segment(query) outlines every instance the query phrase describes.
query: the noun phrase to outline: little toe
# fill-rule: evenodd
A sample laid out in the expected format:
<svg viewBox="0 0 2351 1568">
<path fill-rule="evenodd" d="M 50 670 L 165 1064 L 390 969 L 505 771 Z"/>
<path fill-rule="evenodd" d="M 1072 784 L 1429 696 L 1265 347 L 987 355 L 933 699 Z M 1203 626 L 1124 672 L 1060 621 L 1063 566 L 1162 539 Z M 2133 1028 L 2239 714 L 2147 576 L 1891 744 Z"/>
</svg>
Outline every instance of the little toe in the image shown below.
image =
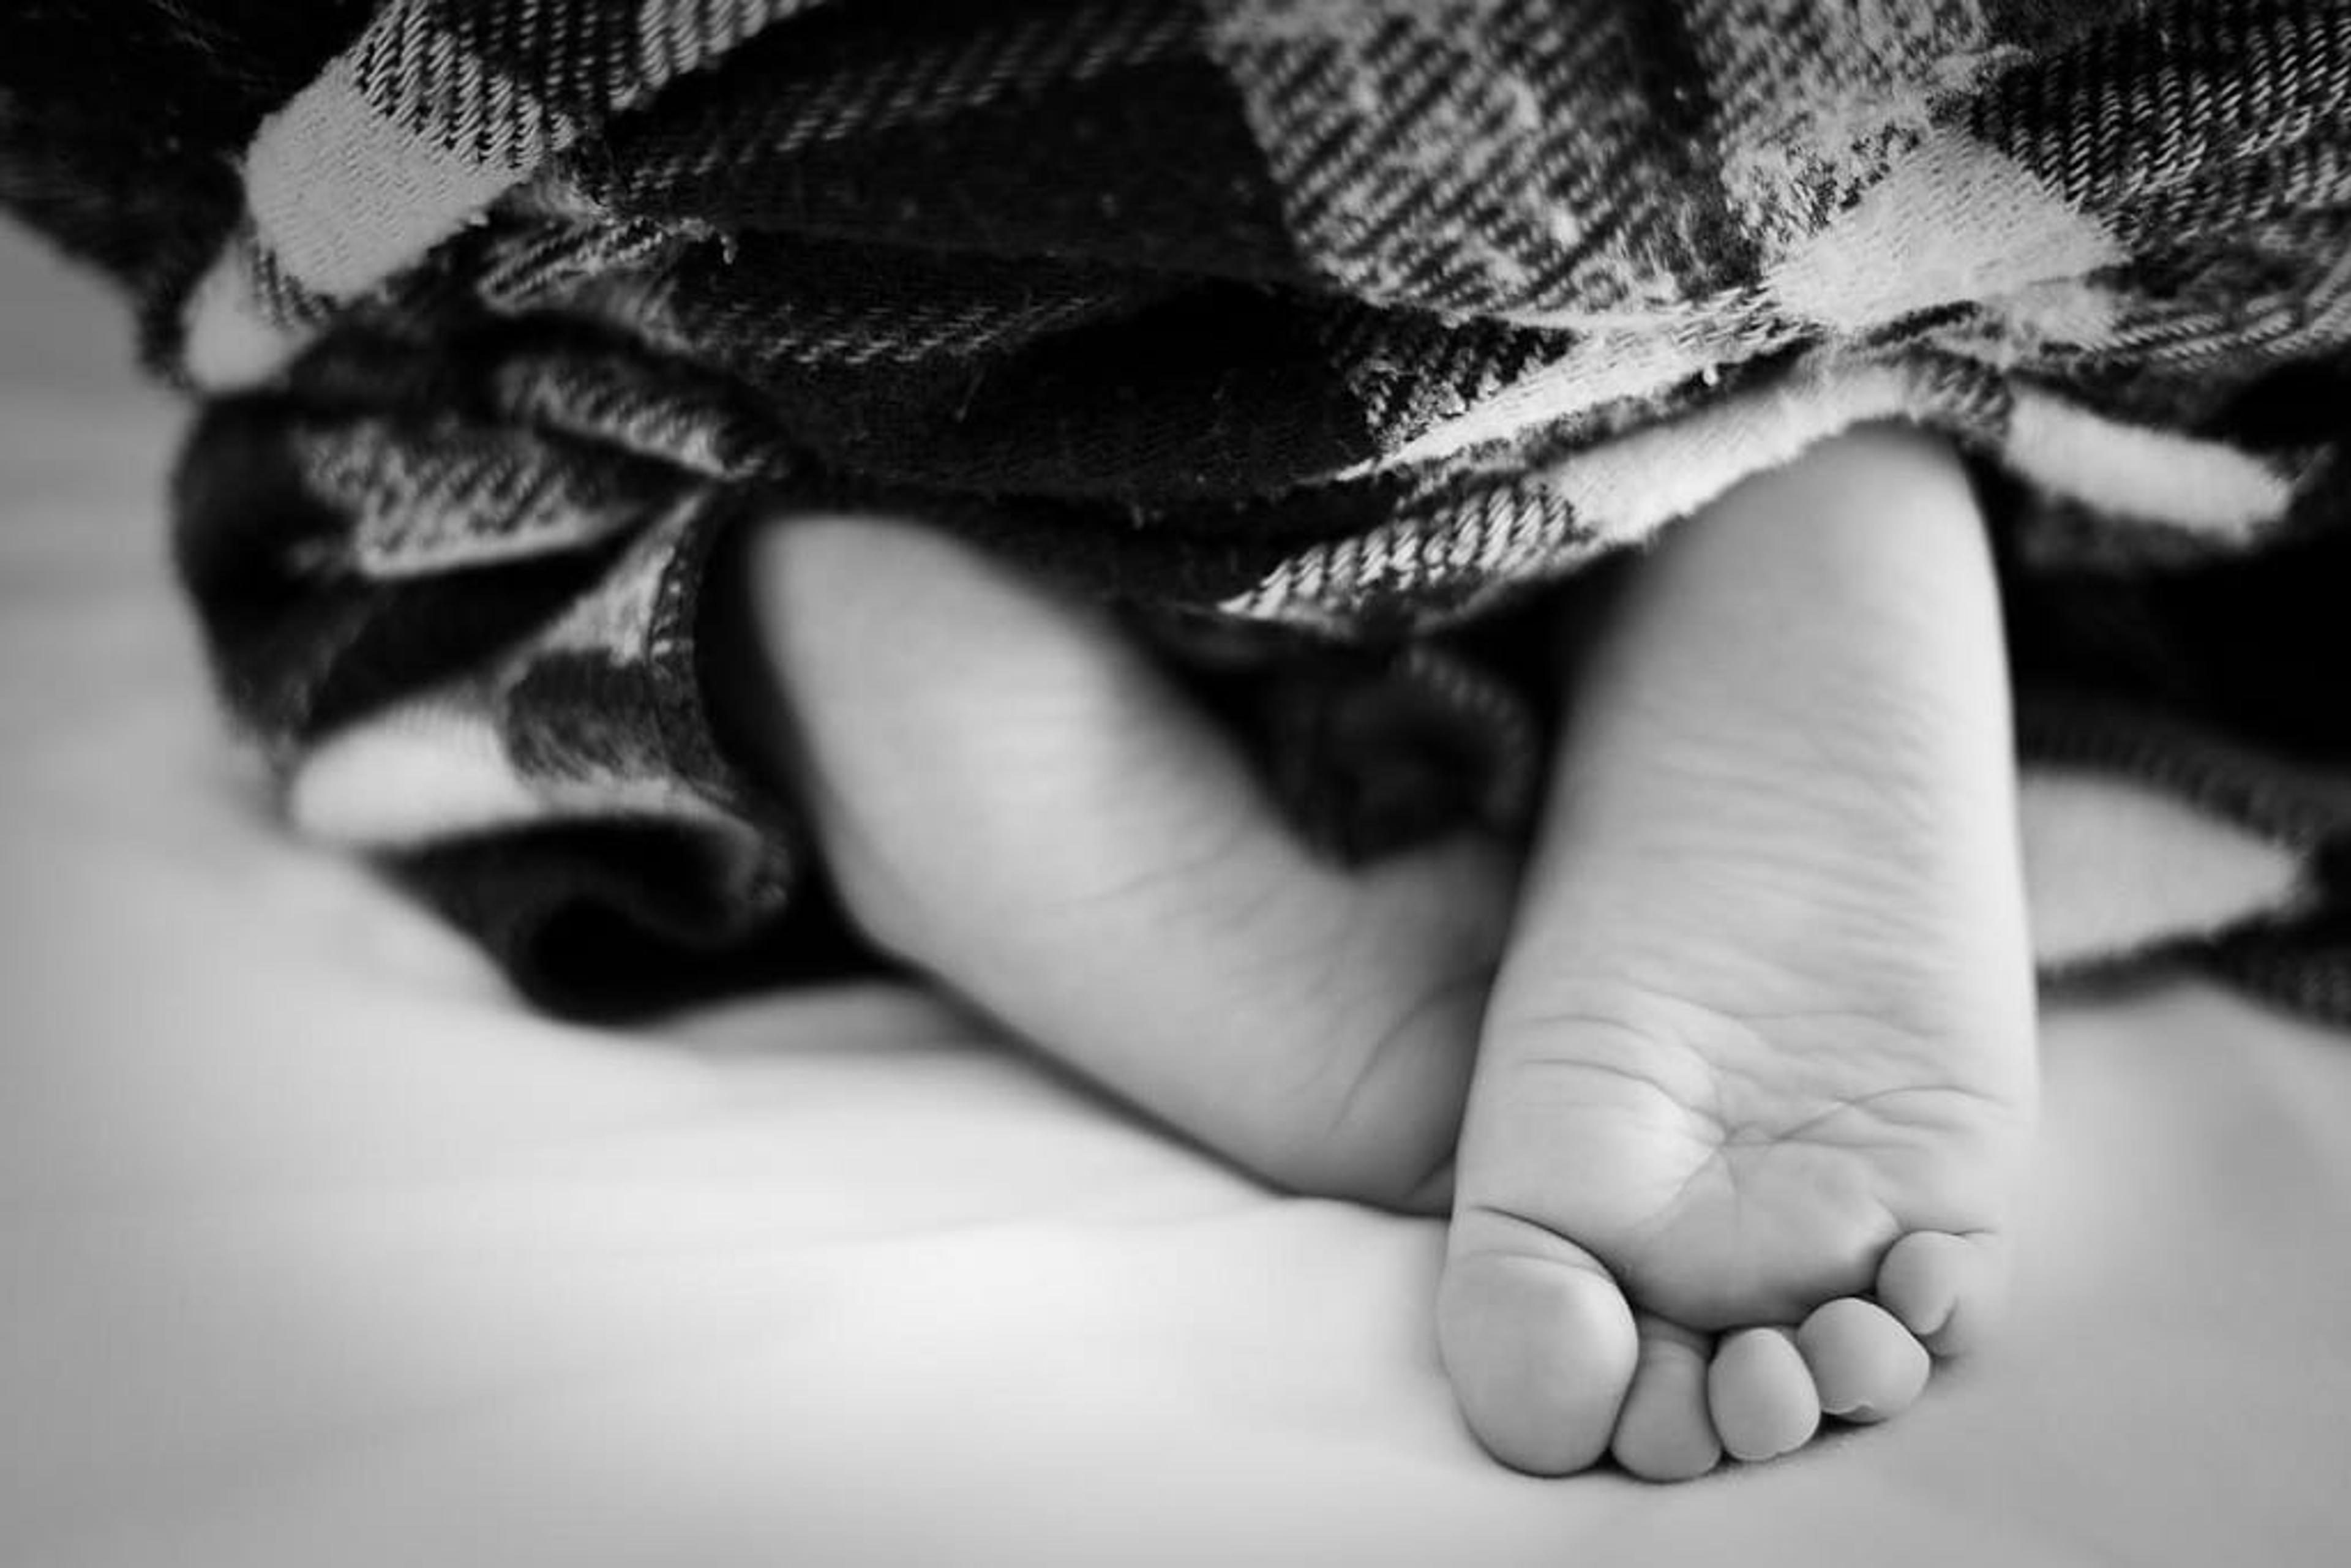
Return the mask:
<svg viewBox="0 0 2351 1568">
<path fill-rule="evenodd" d="M 1684 1480 L 1704 1475 L 1719 1464 L 1723 1450 L 1709 1414 L 1707 1388 L 1710 1338 L 1647 1313 L 1636 1318 L 1640 1349 L 1632 1384 L 1611 1440 L 1611 1456 L 1630 1474 L 1653 1481 Z"/>
<path fill-rule="evenodd" d="M 1712 1422 L 1724 1448 L 1735 1458 L 1750 1463 L 1775 1458 L 1804 1446 L 1818 1431 L 1822 1412 L 1819 1397 L 1804 1361 L 1791 1337 L 1778 1329 L 1759 1328 L 1725 1335 L 1708 1369 L 1707 1393 Z"/>
<path fill-rule="evenodd" d="M 1921 1230 L 1901 1237 L 1889 1248 L 1879 1267 L 1876 1296 L 1936 1357 L 1967 1354 L 1988 1341 L 2006 1295 L 2007 1248 L 2002 1239 L 1991 1233 L 1956 1234 Z"/>
<path fill-rule="evenodd" d="M 1605 1454 L 1636 1363 L 1636 1339 L 1631 1311 L 1610 1274 L 1590 1253 L 1529 1222 L 1480 1208 L 1457 1214 L 1437 1312 L 1440 1351 L 1464 1417 L 1481 1444 L 1501 1462 L 1531 1474 L 1555 1476 L 1585 1469 Z"/>
<path fill-rule="evenodd" d="M 1889 1419 L 1906 1410 L 1919 1396 L 1930 1373 L 1930 1358 L 1926 1349 L 1898 1320 L 1877 1304 L 1849 1296 L 1826 1302 L 1809 1315 L 1797 1332 L 1795 1343 L 1812 1376 L 1823 1413 L 1851 1422 L 1869 1423 Z"/>
</svg>

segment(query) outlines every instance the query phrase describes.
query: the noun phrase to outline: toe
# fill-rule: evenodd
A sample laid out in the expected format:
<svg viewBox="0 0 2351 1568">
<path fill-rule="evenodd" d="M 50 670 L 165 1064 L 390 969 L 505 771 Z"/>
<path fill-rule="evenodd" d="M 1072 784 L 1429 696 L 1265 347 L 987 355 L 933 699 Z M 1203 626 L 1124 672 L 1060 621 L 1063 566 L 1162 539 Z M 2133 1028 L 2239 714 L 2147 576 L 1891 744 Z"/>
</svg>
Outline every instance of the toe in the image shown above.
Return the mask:
<svg viewBox="0 0 2351 1568">
<path fill-rule="evenodd" d="M 1826 1302 L 1809 1315 L 1797 1332 L 1795 1343 L 1811 1375 L 1823 1413 L 1857 1423 L 1882 1421 L 1902 1413 L 1917 1398 L 1928 1377 L 1931 1364 L 1927 1350 L 1897 1319 L 1879 1306 L 1858 1298 L 1843 1298 Z"/>
<path fill-rule="evenodd" d="M 2008 1252 L 2001 1239 L 1990 1233 L 1957 1234 L 1919 1230 L 1900 1238 L 1886 1253 L 1876 1281 L 1876 1297 L 1935 1356 L 1962 1355 L 1980 1347 L 1990 1336 L 2005 1294 Z"/>
<path fill-rule="evenodd" d="M 1712 1422 L 1725 1449 L 1741 1461 L 1754 1462 L 1775 1458 L 1802 1447 L 1817 1432 L 1822 1407 L 1809 1371 L 1791 1337 L 1778 1329 L 1744 1330 L 1724 1337 L 1708 1369 L 1707 1392 Z"/>
<path fill-rule="evenodd" d="M 1633 1381 L 1611 1440 L 1610 1454 L 1627 1471 L 1646 1480 L 1669 1481 L 1694 1479 L 1714 1469 L 1723 1453 L 1708 1408 L 1707 1382 L 1710 1338 L 1646 1313 L 1638 1318 L 1639 1354 Z"/>
<path fill-rule="evenodd" d="M 1450 1254 L 1439 1292 L 1437 1322 L 1440 1349 L 1464 1416 L 1480 1443 L 1504 1463 L 1536 1475 L 1562 1475 L 1589 1468 L 1605 1453 L 1636 1364 L 1636 1340 L 1630 1309 L 1612 1278 L 1590 1254 L 1538 1227 L 1487 1210 L 1457 1214 Z"/>
</svg>

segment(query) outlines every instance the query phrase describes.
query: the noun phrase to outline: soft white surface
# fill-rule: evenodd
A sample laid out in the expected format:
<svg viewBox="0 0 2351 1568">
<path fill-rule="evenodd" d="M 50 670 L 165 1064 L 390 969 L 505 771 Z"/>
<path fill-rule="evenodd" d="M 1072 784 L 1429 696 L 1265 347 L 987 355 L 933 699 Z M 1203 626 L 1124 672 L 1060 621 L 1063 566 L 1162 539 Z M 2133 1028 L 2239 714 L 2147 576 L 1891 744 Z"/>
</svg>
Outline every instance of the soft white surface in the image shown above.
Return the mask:
<svg viewBox="0 0 2351 1568">
<path fill-rule="evenodd" d="M 2063 1008 L 2048 1027 L 2048 1118 L 2011 1335 L 1996 1354 L 1938 1385 L 1904 1423 L 1685 1489 L 1648 1489 L 1610 1475 L 1539 1483 L 1493 1469 L 1456 1425 L 1430 1342 L 1437 1228 L 1267 1195 L 1047 1076 L 914 997 L 865 991 L 739 1006 L 623 1035 L 564 1028 L 517 1010 L 458 941 L 350 865 L 274 837 L 214 733 L 191 639 L 165 588 L 155 488 L 174 413 L 121 371 L 121 329 L 94 294 L 10 243 L 0 248 L 0 1563 L 212 1565 L 1039 1563 L 2337 1563 L 2351 1560 L 2351 1045 L 2191 987 Z"/>
</svg>

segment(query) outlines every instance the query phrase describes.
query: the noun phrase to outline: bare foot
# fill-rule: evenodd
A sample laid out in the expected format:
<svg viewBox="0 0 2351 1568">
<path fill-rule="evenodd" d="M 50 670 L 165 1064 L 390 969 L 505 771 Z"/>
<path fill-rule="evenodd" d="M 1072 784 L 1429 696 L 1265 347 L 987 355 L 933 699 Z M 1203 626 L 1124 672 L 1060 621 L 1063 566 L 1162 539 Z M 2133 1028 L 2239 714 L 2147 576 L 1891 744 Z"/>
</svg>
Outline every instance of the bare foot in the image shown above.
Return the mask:
<svg viewBox="0 0 2351 1568">
<path fill-rule="evenodd" d="M 1541 1474 L 1571 1472 L 1610 1453 L 1638 1476 L 1671 1479 L 1800 1448 L 1828 1416 L 1865 1422 L 1898 1414 L 1927 1381 L 1929 1355 L 1959 1353 L 1980 1335 L 2001 1294 L 2002 1215 L 2034 1110 L 2032 977 L 2013 833 L 2011 756 L 1996 594 L 1980 518 L 1956 457 L 1922 437 L 1865 431 L 1744 486 L 1675 531 L 1635 571 L 1583 674 L 1544 831 L 1488 1019 L 1463 1136 L 1438 1324 L 1444 1355 L 1470 1427 L 1506 1463 Z"/>
<path fill-rule="evenodd" d="M 871 939 L 1074 1070 L 1271 1182 L 1300 1191 L 1440 1212 L 1478 1032 L 1510 905 L 1512 865 L 1504 846 L 1463 835 L 1353 871 L 1325 863 L 1298 839 L 1233 746 L 1184 700 L 1110 618 L 935 530 L 883 517 L 786 515 L 761 520 L 713 580 L 735 590 L 706 629 L 716 698 L 749 756 L 799 800 L 846 910 Z"/>
</svg>

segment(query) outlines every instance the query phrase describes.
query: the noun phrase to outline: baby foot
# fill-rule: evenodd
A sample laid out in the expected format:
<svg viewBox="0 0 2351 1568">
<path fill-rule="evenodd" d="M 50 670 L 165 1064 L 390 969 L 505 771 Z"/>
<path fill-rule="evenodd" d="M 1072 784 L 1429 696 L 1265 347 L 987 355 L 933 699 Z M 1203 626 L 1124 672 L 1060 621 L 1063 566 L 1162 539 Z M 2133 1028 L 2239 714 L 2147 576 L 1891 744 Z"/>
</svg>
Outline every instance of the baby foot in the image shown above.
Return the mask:
<svg viewBox="0 0 2351 1568">
<path fill-rule="evenodd" d="M 1613 1456 L 1635 1475 L 1671 1479 L 1800 1448 L 1828 1416 L 1865 1422 L 1898 1415 L 1926 1383 L 1930 1355 L 1958 1354 L 1980 1336 L 2001 1295 L 2003 1207 L 2034 1109 L 2032 980 L 2013 833 L 2011 757 L 1996 595 L 1980 519 L 1957 458 L 1923 438 L 1873 431 L 1829 444 L 1791 468 L 1750 483 L 1676 530 L 1636 567 L 1582 672 L 1543 837 L 1489 1017 L 1463 1136 L 1438 1324 L 1443 1354 L 1470 1427 L 1506 1463 L 1561 1474 Z"/>
</svg>

